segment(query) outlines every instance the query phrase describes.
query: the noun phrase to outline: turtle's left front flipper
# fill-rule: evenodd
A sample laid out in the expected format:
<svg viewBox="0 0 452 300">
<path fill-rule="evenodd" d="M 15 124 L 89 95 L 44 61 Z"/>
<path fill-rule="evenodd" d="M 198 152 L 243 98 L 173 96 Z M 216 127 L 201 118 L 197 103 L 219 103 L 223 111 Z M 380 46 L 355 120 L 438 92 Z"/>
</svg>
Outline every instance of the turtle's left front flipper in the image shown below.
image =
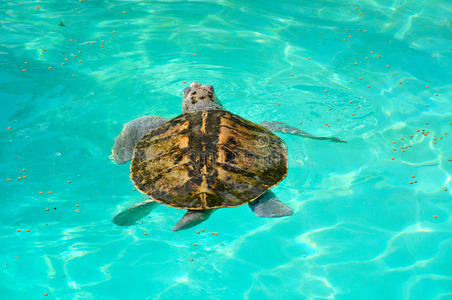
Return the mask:
<svg viewBox="0 0 452 300">
<path fill-rule="evenodd" d="M 347 143 L 347 141 L 340 139 L 336 137 L 322 137 L 314 136 L 297 128 L 289 126 L 282 122 L 271 122 L 265 121 L 260 123 L 260 124 L 268 129 L 273 130 L 272 131 L 285 133 L 302 136 L 308 138 L 322 140 L 329 140 L 334 142 Z"/>
<path fill-rule="evenodd" d="M 257 199 L 249 203 L 249 206 L 254 213 L 259 217 L 266 217 L 271 218 L 289 216 L 293 214 L 293 209 L 281 202 L 277 197 L 272 191 L 268 191 Z"/>
<path fill-rule="evenodd" d="M 171 230 L 176 231 L 190 228 L 208 219 L 212 213 L 215 209 L 211 209 L 207 210 L 188 210 L 185 214 Z"/>
<path fill-rule="evenodd" d="M 121 132 L 115 139 L 115 143 L 112 149 L 112 155 L 109 157 L 117 164 L 122 164 L 132 159 L 133 151 L 137 143 L 143 136 L 159 126 L 166 122 L 167 120 L 161 117 L 157 116 L 143 116 L 124 124 Z"/>
<path fill-rule="evenodd" d="M 139 220 L 144 217 L 148 215 L 158 204 L 152 200 L 147 200 L 142 202 L 128 208 L 115 216 L 112 221 L 117 225 L 122 226 L 127 226 L 135 224 Z"/>
</svg>

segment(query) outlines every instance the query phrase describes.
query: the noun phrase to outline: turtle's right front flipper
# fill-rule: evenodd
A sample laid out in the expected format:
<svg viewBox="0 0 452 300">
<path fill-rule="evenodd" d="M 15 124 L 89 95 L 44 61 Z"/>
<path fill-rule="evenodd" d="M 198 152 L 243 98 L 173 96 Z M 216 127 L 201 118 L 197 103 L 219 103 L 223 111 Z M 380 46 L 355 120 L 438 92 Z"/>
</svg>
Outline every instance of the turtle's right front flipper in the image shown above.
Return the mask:
<svg viewBox="0 0 452 300">
<path fill-rule="evenodd" d="M 115 139 L 115 143 L 112 149 L 112 155 L 109 157 L 117 164 L 122 164 L 132 159 L 133 151 L 138 141 L 147 133 L 151 131 L 166 122 L 167 120 L 161 117 L 157 116 L 143 116 L 124 124 L 121 132 Z"/>
<path fill-rule="evenodd" d="M 176 231 L 190 228 L 208 219 L 212 213 L 215 209 L 211 209 L 207 210 L 188 210 L 185 214 L 171 230 Z"/>
<path fill-rule="evenodd" d="M 275 132 L 279 132 L 296 135 L 302 136 L 308 138 L 322 140 L 329 140 L 335 142 L 343 143 L 347 143 L 347 141 L 341 139 L 336 137 L 325 137 L 315 136 L 297 128 L 289 126 L 282 122 L 274 122 L 264 121 L 259 124 Z"/>
<path fill-rule="evenodd" d="M 135 224 L 139 220 L 144 217 L 148 215 L 158 204 L 152 200 L 147 200 L 142 202 L 128 208 L 115 216 L 112 221 L 117 225 L 122 226 L 127 226 Z"/>
</svg>

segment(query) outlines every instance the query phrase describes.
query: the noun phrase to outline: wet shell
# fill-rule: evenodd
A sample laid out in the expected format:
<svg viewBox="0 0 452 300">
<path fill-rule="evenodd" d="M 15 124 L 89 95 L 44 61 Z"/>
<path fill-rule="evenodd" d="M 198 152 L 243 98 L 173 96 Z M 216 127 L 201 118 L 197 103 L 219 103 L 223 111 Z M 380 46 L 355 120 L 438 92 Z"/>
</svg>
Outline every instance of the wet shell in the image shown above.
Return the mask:
<svg viewBox="0 0 452 300">
<path fill-rule="evenodd" d="M 165 123 L 143 137 L 136 145 L 131 165 L 131 178 L 136 187 L 156 201 L 176 208 L 197 210 L 238 206 L 254 200 L 286 177 L 288 168 L 287 155 L 287 146 L 280 138 L 267 129 L 224 110 L 211 110 L 183 114 Z"/>
</svg>

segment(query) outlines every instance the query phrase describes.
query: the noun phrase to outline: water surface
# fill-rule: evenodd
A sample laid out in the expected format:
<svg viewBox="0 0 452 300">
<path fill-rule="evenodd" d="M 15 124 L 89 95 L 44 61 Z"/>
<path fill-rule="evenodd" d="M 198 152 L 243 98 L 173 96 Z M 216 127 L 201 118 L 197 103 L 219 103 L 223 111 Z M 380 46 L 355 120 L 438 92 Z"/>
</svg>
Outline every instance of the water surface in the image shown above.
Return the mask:
<svg viewBox="0 0 452 300">
<path fill-rule="evenodd" d="M 0 210 L 0 299 L 293 299 L 452 299 L 451 175 L 452 171 L 452 54 L 452 7 L 449 1 L 200 1 L 42 1 L 0 1 L 0 186 L 2 206 Z M 296 212 L 291 218 L 265 219 L 255 217 L 247 206 L 216 211 L 208 221 L 192 229 L 175 233 L 170 230 L 184 212 L 161 206 L 139 224 L 124 229 L 111 223 L 111 217 L 144 198 L 130 183 L 128 165 L 115 166 L 108 158 L 113 141 L 125 122 L 144 115 L 177 116 L 181 111 L 181 91 L 193 80 L 214 86 L 218 97 L 227 109 L 257 123 L 266 120 L 282 121 L 313 134 L 336 136 L 348 140 L 346 145 L 280 134 L 289 146 L 289 176 L 273 190 Z"/>
</svg>

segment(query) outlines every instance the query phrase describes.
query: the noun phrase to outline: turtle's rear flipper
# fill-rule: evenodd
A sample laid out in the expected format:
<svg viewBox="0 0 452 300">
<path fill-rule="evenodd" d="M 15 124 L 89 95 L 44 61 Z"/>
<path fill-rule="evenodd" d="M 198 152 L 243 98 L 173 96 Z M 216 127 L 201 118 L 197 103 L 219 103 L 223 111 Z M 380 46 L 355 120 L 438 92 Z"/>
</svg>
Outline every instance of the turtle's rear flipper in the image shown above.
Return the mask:
<svg viewBox="0 0 452 300">
<path fill-rule="evenodd" d="M 158 203 L 151 200 L 147 200 L 142 202 L 128 208 L 115 216 L 112 221 L 117 225 L 122 226 L 127 226 L 135 224 L 137 221 L 146 216 L 150 213 L 152 209 L 156 207 Z"/>
<path fill-rule="evenodd" d="M 249 203 L 249 206 L 254 213 L 259 217 L 266 217 L 273 218 L 278 217 L 289 216 L 293 214 L 293 210 L 291 208 L 280 201 L 273 192 L 269 191 L 264 194 L 264 195 L 253 201 Z"/>
<path fill-rule="evenodd" d="M 208 210 L 188 210 L 185 214 L 171 230 L 176 231 L 190 228 L 208 219 L 214 210 L 215 209 L 212 209 Z"/>
</svg>

